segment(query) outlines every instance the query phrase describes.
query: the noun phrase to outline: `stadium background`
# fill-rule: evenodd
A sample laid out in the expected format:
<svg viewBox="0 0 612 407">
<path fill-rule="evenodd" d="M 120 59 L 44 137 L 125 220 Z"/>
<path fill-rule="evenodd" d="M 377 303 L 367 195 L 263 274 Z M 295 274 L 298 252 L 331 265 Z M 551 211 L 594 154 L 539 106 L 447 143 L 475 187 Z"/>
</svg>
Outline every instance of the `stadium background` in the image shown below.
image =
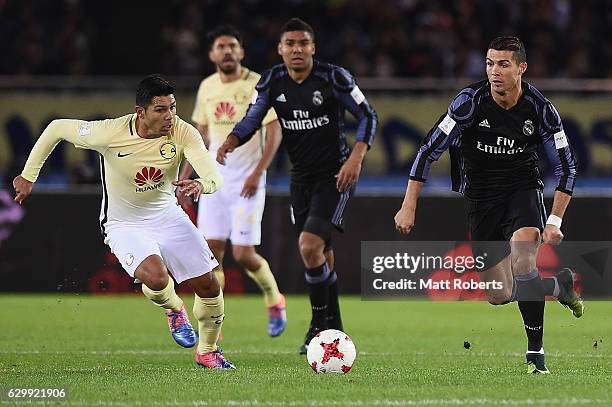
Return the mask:
<svg viewBox="0 0 612 407">
<path fill-rule="evenodd" d="M 290 16 L 300 16 L 314 26 L 317 37 L 317 58 L 345 66 L 354 74 L 381 118 L 374 147 L 367 156 L 359 188 L 348 210 L 348 233 L 336 243 L 339 272 L 344 275 L 342 291 L 358 294 L 360 265 L 356 252 L 362 240 L 401 240 L 393 228 L 393 216 L 401 203 L 408 167 L 418 143 L 458 89 L 485 76 L 483 54 L 490 39 L 498 34 L 517 34 L 526 43 L 529 67 L 525 78 L 540 88 L 557 105 L 580 164 L 576 193 L 563 224 L 568 240 L 609 240 L 606 225 L 612 224 L 612 98 L 612 44 L 605 39 L 612 37 L 612 3 L 604 1 L 536 0 L 506 1 L 247 1 L 186 1 L 150 2 L 22 1 L 0 1 L 0 204 L 0 275 L 3 291 L 33 291 L 122 292 L 134 288 L 101 241 L 97 222 L 100 195 L 96 155 L 62 144 L 51 156 L 33 195 L 22 208 L 11 203 L 10 181 L 20 169 L 38 134 L 52 118 L 64 117 L 90 119 L 119 116 L 132 110 L 135 86 L 140 77 L 155 71 L 164 74 L 177 84 L 178 115 L 189 119 L 200 79 L 214 71 L 207 57 L 206 32 L 219 23 L 232 23 L 243 32 L 247 58 L 243 64 L 259 72 L 280 61 L 275 51 L 279 28 Z M 262 252 L 270 259 L 282 289 L 288 292 L 304 292 L 302 268 L 288 221 L 287 162 L 282 150 L 269 173 L 269 198 L 264 219 Z M 467 238 L 463 201 L 449 191 L 447 158 L 443 158 L 434 168 L 418 213 L 419 225 L 410 240 L 461 240 Z M 228 292 L 255 291 L 253 284 L 229 266 Z M 544 161 L 542 171 L 550 179 L 551 173 Z"/>
</svg>

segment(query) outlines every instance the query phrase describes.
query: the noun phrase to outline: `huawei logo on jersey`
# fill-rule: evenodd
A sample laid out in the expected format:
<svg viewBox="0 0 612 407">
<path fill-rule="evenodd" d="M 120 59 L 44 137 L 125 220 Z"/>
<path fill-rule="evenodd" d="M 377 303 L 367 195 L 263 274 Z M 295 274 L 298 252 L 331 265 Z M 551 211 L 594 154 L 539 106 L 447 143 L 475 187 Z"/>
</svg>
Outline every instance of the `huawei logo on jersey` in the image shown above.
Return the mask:
<svg viewBox="0 0 612 407">
<path fill-rule="evenodd" d="M 162 171 L 153 167 L 143 167 L 140 172 L 137 173 L 134 179 L 137 185 L 142 186 L 148 183 L 158 183 L 162 179 L 163 175 Z"/>
<path fill-rule="evenodd" d="M 217 120 L 221 120 L 224 116 L 228 118 L 229 120 L 233 120 L 234 116 L 236 115 L 236 111 L 234 107 L 231 103 L 227 102 L 220 102 L 217 106 L 215 110 L 214 114 Z"/>
<path fill-rule="evenodd" d="M 163 177 L 163 173 L 161 170 L 154 167 L 144 167 L 135 175 L 134 182 L 139 186 L 136 188 L 136 192 L 143 192 L 159 188 L 164 185 L 164 182 L 160 182 Z"/>
</svg>

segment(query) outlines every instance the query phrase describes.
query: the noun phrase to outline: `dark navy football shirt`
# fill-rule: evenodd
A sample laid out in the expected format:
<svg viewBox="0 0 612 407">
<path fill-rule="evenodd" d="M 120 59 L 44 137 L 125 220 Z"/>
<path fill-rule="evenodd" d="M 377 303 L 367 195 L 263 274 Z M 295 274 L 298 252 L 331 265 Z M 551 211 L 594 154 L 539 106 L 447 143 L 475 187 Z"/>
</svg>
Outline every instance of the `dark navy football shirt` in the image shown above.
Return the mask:
<svg viewBox="0 0 612 407">
<path fill-rule="evenodd" d="M 469 199 L 490 199 L 503 197 L 506 193 L 522 189 L 544 187 L 538 169 L 538 146 L 542 144 L 554 169 L 558 182 L 556 190 L 572 195 L 576 174 L 575 160 L 558 113 L 552 104 L 533 86 L 526 82 L 522 82 L 523 93 L 515 106 L 507 110 L 498 105 L 492 98 L 489 81 L 485 80 L 470 85 L 462 90 L 451 103 L 446 114 L 442 116 L 428 134 L 421 146 L 411 169 L 410 178 L 422 182 L 426 180 L 431 163 L 439 157 L 450 146 L 453 189 L 464 193 Z"/>
<path fill-rule="evenodd" d="M 315 60 L 311 74 L 301 83 L 297 83 L 290 77 L 284 64 L 277 65 L 264 73 L 256 87 L 256 98 L 249 108 L 244 118 L 234 128 L 232 133 L 239 138 L 241 145 L 248 141 L 260 126 L 262 120 L 270 107 L 275 108 L 282 130 L 283 137 L 292 165 L 292 182 L 303 183 L 315 182 L 335 175 L 350 154 L 344 128 L 344 116 L 347 108 L 358 121 L 356 141 L 362 141 L 371 146 L 377 125 L 377 116 L 349 72 L 343 68 Z"/>
</svg>

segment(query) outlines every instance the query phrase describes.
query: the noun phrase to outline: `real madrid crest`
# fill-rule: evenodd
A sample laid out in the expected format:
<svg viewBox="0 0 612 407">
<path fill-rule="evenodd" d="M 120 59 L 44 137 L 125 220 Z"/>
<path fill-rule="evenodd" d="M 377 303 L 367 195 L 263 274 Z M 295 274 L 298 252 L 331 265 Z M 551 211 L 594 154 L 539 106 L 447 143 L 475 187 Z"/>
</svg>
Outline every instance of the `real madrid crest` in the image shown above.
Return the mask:
<svg viewBox="0 0 612 407">
<path fill-rule="evenodd" d="M 171 141 L 165 141 L 160 147 L 160 155 L 165 159 L 173 159 L 176 155 L 176 145 Z"/>
<path fill-rule="evenodd" d="M 534 132 L 534 126 L 532 121 L 528 119 L 529 120 L 525 120 L 524 125 L 522 130 L 525 136 L 531 136 Z"/>
<path fill-rule="evenodd" d="M 323 97 L 320 91 L 316 90 L 318 91 L 314 91 L 313 94 L 312 101 L 314 105 L 319 106 L 323 103 Z"/>
</svg>

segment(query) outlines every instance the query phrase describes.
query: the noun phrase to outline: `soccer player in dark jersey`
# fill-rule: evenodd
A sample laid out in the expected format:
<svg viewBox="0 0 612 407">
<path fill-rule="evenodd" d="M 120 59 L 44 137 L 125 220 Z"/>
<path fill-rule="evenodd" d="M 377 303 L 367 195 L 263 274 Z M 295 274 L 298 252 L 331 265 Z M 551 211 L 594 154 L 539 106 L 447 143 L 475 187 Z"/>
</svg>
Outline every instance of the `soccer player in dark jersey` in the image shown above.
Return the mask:
<svg viewBox="0 0 612 407">
<path fill-rule="evenodd" d="M 582 316 L 583 304 L 573 288 L 574 274 L 568 269 L 564 269 L 552 278 L 541 279 L 535 264 L 536 252 L 541 241 L 555 245 L 562 241 L 561 221 L 572 195 L 576 174 L 575 160 L 558 113 L 552 104 L 533 86 L 521 79 L 527 67 L 525 48 L 517 37 L 498 37 L 490 43 L 486 57 L 486 70 L 488 79 L 470 85 L 462 90 L 426 137 L 415 158 L 402 207 L 395 217 L 396 229 L 407 235 L 414 226 L 417 200 L 431 164 L 450 146 L 453 189 L 465 194 L 468 202 L 468 221 L 472 239 L 475 243 L 475 251 L 488 249 L 487 267 L 481 275 L 481 280 L 502 282 L 502 288 L 486 290 L 489 302 L 496 305 L 516 300 L 523 318 L 528 341 L 527 360 L 529 373 L 549 373 L 545 364 L 543 346 L 544 295 L 554 295 L 578 317 Z M 547 218 L 542 196 L 543 184 L 538 171 L 538 147 L 542 143 L 558 179 L 551 215 Z M 504 241 L 511 243 L 490 243 Z"/>
<path fill-rule="evenodd" d="M 293 17 L 283 27 L 278 49 L 283 62 L 264 73 L 256 87 L 257 96 L 243 120 L 236 125 L 224 144 L 218 149 L 217 160 L 223 164 L 227 153 L 248 141 L 259 127 L 262 119 L 270 107 L 275 108 L 292 165 L 291 178 L 291 200 L 292 218 L 299 234 L 299 250 L 306 269 L 305 277 L 309 287 L 312 318 L 304 343 L 300 348 L 300 353 L 306 353 L 308 343 L 316 333 L 329 328 L 343 330 L 338 300 L 337 276 L 334 270 L 334 253 L 332 247 L 332 230 L 343 231 L 345 206 L 358 180 L 363 159 L 373 140 L 378 117 L 348 71 L 340 67 L 314 60 L 315 46 L 313 29 L 302 20 Z M 356 142 L 351 152 L 344 133 L 344 113 L 347 108 L 358 121 Z"/>
</svg>

